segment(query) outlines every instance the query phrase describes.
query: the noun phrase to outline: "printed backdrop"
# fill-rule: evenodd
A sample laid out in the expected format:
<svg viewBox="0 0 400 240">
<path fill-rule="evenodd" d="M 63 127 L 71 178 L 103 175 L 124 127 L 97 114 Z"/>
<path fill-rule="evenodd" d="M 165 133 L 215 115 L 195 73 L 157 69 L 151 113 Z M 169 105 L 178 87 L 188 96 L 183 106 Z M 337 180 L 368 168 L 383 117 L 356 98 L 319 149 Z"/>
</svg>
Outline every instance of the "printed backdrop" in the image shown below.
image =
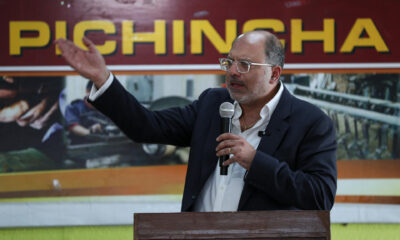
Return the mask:
<svg viewBox="0 0 400 240">
<path fill-rule="evenodd" d="M 223 86 L 224 78 L 216 63 L 218 58 L 228 53 L 232 42 L 242 32 L 258 29 L 268 29 L 280 38 L 286 49 L 286 66 L 281 80 L 293 94 L 322 108 L 334 121 L 337 132 L 338 150 L 337 154 L 339 174 L 337 203 L 367 203 L 400 204 L 400 57 L 399 32 L 395 23 L 400 22 L 399 14 L 400 2 L 393 0 L 377 1 L 328 1 L 306 0 L 268 1 L 263 0 L 239 1 L 117 0 L 113 1 L 53 0 L 27 1 L 0 1 L 0 26 L 4 33 L 1 39 L 0 58 L 0 181 L 0 198 L 66 196 L 165 194 L 182 194 L 189 149 L 165 145 L 151 145 L 132 142 L 111 122 L 85 102 L 87 80 L 80 78 L 67 66 L 52 42 L 58 38 L 68 38 L 83 47 L 81 39 L 86 36 L 93 40 L 105 58 L 110 69 L 119 76 L 124 86 L 137 97 L 144 106 L 154 110 L 188 104 L 206 88 Z"/>
<path fill-rule="evenodd" d="M 217 58 L 229 51 L 232 41 L 241 33 L 256 29 L 267 29 L 273 32 L 279 37 L 286 47 L 286 67 L 287 71 L 302 70 L 321 70 L 350 69 L 399 71 L 400 46 L 396 43 L 400 33 L 394 23 L 400 22 L 400 16 L 397 14 L 400 4 L 397 0 L 372 1 L 359 0 L 349 1 L 285 0 L 222 1 L 205 0 L 201 1 L 161 0 L 96 0 L 92 1 L 74 0 L 47 0 L 33 1 L 15 0 L 1 2 L 0 28 L 6 37 L 1 38 L 0 61 L 0 72 L 41 72 L 45 71 L 58 72 L 70 71 L 52 42 L 58 38 L 68 38 L 83 48 L 82 37 L 86 35 L 95 42 L 100 52 L 105 55 L 107 62 L 112 70 L 129 72 L 136 71 L 213 71 L 218 70 Z"/>
</svg>

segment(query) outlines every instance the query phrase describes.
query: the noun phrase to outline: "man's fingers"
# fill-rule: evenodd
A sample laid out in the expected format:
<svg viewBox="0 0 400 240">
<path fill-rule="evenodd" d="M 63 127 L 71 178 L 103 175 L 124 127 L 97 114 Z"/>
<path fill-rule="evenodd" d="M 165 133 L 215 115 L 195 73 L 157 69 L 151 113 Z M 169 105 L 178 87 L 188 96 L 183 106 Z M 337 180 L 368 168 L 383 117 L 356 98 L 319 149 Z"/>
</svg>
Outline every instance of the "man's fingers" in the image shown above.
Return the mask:
<svg viewBox="0 0 400 240">
<path fill-rule="evenodd" d="M 83 50 L 76 46 L 72 41 L 64 39 L 57 39 L 55 42 L 61 51 L 63 56 L 68 59 L 72 58 L 77 53 Z"/>
<path fill-rule="evenodd" d="M 76 46 L 72 41 L 64 39 L 57 39 L 55 42 L 61 51 L 62 53 L 63 58 L 74 68 L 76 69 L 78 67 L 77 65 L 78 61 L 77 60 L 78 54 L 83 52 L 83 50 Z"/>
<path fill-rule="evenodd" d="M 227 148 L 217 151 L 216 156 L 219 157 L 221 156 L 233 154 L 232 149 L 233 148 Z"/>
<path fill-rule="evenodd" d="M 87 48 L 88 48 L 90 52 L 96 52 L 97 50 L 94 44 L 91 40 L 86 37 L 83 37 L 83 42 Z"/>
<path fill-rule="evenodd" d="M 64 54 L 68 49 L 68 47 L 67 40 L 63 39 L 59 39 L 55 40 L 56 45 L 59 47 L 60 51 Z"/>
<path fill-rule="evenodd" d="M 236 161 L 235 157 L 232 157 L 227 160 L 222 163 L 224 164 L 222 165 L 227 166 L 235 162 Z"/>
<path fill-rule="evenodd" d="M 234 146 L 236 141 L 237 140 L 225 140 L 223 141 L 217 145 L 216 150 L 217 151 L 218 151 L 225 148 Z"/>
<path fill-rule="evenodd" d="M 231 139 L 236 140 L 241 138 L 237 135 L 230 133 L 224 133 L 220 135 L 219 135 L 216 140 L 216 141 L 220 141 L 219 142 L 224 140 Z"/>
</svg>

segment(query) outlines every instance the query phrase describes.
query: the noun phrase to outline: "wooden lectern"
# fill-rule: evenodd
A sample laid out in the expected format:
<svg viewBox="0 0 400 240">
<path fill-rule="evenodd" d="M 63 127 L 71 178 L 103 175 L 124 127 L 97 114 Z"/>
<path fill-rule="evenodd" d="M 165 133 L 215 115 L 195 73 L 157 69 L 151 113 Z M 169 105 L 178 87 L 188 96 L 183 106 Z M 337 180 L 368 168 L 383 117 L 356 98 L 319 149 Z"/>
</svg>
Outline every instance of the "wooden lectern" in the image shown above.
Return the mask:
<svg viewBox="0 0 400 240">
<path fill-rule="evenodd" d="M 243 212 L 229 212 L 181 213 L 138 213 L 134 214 L 134 240 L 160 239 L 288 239 L 292 240 L 299 239 L 330 239 L 330 216 L 329 211 L 291 211 L 265 211 Z"/>
</svg>

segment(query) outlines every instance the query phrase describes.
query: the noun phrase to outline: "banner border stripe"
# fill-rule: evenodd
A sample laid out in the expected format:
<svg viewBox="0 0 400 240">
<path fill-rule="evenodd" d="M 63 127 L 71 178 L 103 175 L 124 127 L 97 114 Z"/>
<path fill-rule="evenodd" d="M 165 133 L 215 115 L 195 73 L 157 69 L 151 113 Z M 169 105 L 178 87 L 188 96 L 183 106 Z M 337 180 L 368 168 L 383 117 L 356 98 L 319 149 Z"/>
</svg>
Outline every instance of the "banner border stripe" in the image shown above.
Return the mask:
<svg viewBox="0 0 400 240">
<path fill-rule="evenodd" d="M 305 64 L 301 63 L 291 63 L 285 64 L 284 69 L 291 70 L 307 70 L 330 69 L 334 70 L 341 69 L 400 69 L 400 62 L 394 62 L 390 63 L 309 63 Z M 112 71 L 160 71 L 193 70 L 220 70 L 219 64 L 170 64 L 172 65 L 164 64 L 158 64 L 156 65 L 108 65 L 108 68 Z M 70 66 L 64 65 L 59 66 L 0 66 L 0 71 L 4 72 L 21 71 L 49 71 L 47 72 L 56 71 L 75 71 Z"/>
</svg>

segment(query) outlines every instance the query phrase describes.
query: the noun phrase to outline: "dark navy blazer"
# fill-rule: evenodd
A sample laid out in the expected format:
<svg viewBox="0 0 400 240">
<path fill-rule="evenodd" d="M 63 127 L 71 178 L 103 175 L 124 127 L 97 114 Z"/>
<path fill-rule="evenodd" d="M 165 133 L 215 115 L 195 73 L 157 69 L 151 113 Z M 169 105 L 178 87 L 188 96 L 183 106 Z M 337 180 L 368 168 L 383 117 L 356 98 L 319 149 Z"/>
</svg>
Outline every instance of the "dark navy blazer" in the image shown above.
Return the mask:
<svg viewBox="0 0 400 240">
<path fill-rule="evenodd" d="M 287 209 L 330 210 L 333 206 L 336 190 L 337 171 L 336 166 L 336 145 L 335 130 L 329 117 L 318 108 L 306 102 L 296 98 L 285 88 L 258 147 L 252 164 L 244 179 L 245 183 L 240 200 L 238 210 L 283 210 Z M 220 132 L 220 126 L 219 107 L 222 102 L 232 101 L 227 90 L 222 88 L 204 90 L 198 100 L 185 107 L 151 112 L 144 107 L 114 79 L 112 85 L 92 104 L 116 123 L 125 134 L 136 142 L 153 142 L 184 146 L 190 146 L 190 153 L 182 203 L 181 211 L 191 211 L 206 181 L 217 165 L 216 148 L 217 144 L 216 139 Z"/>
</svg>

